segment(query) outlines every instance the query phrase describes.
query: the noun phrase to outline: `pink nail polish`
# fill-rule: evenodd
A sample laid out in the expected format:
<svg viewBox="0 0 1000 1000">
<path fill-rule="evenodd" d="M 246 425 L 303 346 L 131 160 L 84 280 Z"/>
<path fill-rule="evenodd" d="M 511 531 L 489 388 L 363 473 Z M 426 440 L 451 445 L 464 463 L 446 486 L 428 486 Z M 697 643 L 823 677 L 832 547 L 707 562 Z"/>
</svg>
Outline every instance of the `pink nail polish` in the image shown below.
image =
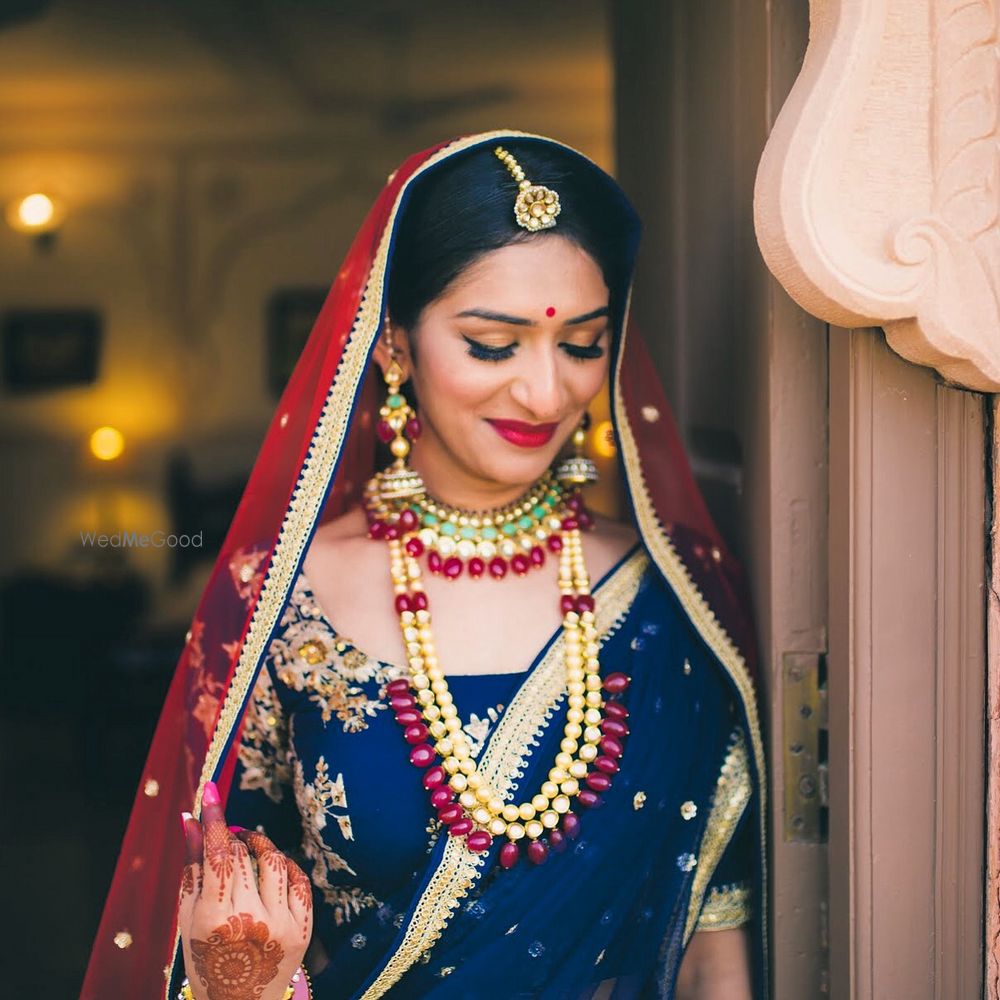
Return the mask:
<svg viewBox="0 0 1000 1000">
<path fill-rule="evenodd" d="M 227 828 L 233 833 L 238 833 L 243 831 L 247 828 L 237 825 L 231 825 Z"/>
<path fill-rule="evenodd" d="M 218 805 L 221 801 L 215 782 L 207 781 L 204 787 L 202 798 L 203 805 Z"/>
<path fill-rule="evenodd" d="M 181 812 L 182 822 L 182 829 L 186 835 L 187 831 L 186 822 L 193 817 L 190 812 L 183 811 Z"/>
</svg>

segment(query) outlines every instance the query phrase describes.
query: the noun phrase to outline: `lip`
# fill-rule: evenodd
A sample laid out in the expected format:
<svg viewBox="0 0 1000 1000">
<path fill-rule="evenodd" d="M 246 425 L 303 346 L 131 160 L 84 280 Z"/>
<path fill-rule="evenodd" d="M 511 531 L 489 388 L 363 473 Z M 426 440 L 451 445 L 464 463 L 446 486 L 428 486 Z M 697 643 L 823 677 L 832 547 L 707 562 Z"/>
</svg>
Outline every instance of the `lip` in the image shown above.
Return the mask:
<svg viewBox="0 0 1000 1000">
<path fill-rule="evenodd" d="M 506 440 L 520 447 L 529 448 L 536 448 L 548 443 L 559 425 L 558 423 L 532 424 L 514 420 L 486 419 L 500 436 Z"/>
</svg>

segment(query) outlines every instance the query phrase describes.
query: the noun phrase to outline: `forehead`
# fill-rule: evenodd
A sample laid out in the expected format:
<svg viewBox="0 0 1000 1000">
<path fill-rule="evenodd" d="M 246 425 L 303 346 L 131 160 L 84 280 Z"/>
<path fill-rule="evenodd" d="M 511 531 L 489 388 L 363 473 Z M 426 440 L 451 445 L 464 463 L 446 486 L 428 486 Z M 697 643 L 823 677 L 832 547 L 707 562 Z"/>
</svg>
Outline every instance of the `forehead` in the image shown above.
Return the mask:
<svg viewBox="0 0 1000 1000">
<path fill-rule="evenodd" d="M 607 304 L 608 292 L 600 267 L 587 252 L 568 240 L 547 234 L 488 252 L 463 271 L 443 297 L 451 305 L 499 305 L 538 309 L 554 307 L 558 310 L 580 305 L 591 309 Z"/>
</svg>

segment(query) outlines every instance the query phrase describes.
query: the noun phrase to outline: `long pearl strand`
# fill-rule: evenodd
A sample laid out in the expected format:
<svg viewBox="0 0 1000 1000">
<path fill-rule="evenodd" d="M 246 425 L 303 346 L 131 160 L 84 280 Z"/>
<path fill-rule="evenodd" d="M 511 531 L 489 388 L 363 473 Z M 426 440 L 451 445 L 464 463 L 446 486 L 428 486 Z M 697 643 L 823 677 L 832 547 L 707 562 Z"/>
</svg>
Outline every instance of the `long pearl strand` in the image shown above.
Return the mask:
<svg viewBox="0 0 1000 1000">
<path fill-rule="evenodd" d="M 422 586 L 420 565 L 406 547 L 408 532 L 388 537 L 395 600 L 411 676 L 388 684 L 388 693 L 407 742 L 411 744 L 410 762 L 426 770 L 422 781 L 451 837 L 464 837 L 467 847 L 476 853 L 490 850 L 495 837 L 506 837 L 499 861 L 507 869 L 519 861 L 521 841 L 527 842 L 527 857 L 537 865 L 547 859 L 549 847 L 559 850 L 579 832 L 579 818 L 570 810 L 573 798 L 584 808 L 598 807 L 620 765 L 628 711 L 618 698 L 628 688 L 629 677 L 619 672 L 600 679 L 599 646 L 589 577 L 584 560 L 578 520 L 568 514 L 563 518 L 559 574 L 568 709 L 559 754 L 536 795 L 520 804 L 506 803 L 478 769 L 436 653 L 427 596 Z"/>
</svg>

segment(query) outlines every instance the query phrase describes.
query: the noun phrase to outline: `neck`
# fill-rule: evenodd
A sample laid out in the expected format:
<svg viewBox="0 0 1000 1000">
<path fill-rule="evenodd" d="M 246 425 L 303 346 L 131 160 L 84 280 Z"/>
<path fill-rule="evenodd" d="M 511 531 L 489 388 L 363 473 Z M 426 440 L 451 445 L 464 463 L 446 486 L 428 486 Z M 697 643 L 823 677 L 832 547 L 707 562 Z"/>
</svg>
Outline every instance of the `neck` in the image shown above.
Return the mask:
<svg viewBox="0 0 1000 1000">
<path fill-rule="evenodd" d="M 536 480 L 513 484 L 484 480 L 458 465 L 430 440 L 422 437 L 414 444 L 408 460 L 408 465 L 421 475 L 429 496 L 441 503 L 471 511 L 483 511 L 499 508 L 515 501 L 528 491 Z"/>
</svg>

